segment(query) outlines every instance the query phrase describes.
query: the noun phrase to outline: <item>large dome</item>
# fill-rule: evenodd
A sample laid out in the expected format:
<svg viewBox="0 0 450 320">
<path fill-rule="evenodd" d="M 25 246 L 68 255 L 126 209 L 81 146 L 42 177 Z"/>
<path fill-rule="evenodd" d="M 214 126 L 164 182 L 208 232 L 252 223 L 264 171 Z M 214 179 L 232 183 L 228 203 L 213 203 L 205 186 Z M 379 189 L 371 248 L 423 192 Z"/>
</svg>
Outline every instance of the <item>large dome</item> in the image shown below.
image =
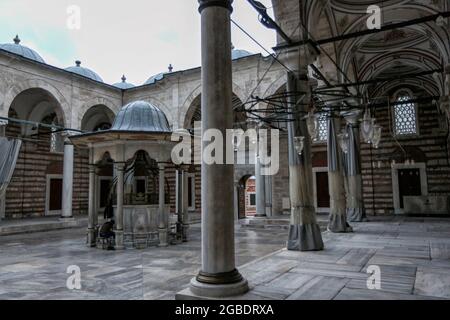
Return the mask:
<svg viewBox="0 0 450 320">
<path fill-rule="evenodd" d="M 119 111 L 110 130 L 115 131 L 161 132 L 171 132 L 166 116 L 160 109 L 145 101 L 135 101 L 126 105 Z"/>
<path fill-rule="evenodd" d="M 135 87 L 135 85 L 130 83 L 126 82 L 126 78 L 124 74 L 121 79 L 123 81 L 116 83 L 112 85 L 121 89 L 129 89 Z"/>
<path fill-rule="evenodd" d="M 20 44 L 21 41 L 17 35 L 14 39 L 14 43 L 2 44 L 0 44 L 0 49 L 16 54 L 21 56 L 41 63 L 45 63 L 45 62 L 41 56 L 35 51 L 34 50 Z"/>
<path fill-rule="evenodd" d="M 167 73 L 158 73 L 158 74 L 151 77 L 143 84 L 146 85 L 157 83 L 156 82 L 161 80 L 165 77 L 163 76 Z"/>
<path fill-rule="evenodd" d="M 236 60 L 242 58 L 252 55 L 254 54 L 250 52 L 249 51 L 236 49 L 233 48 L 232 51 L 232 60 Z"/>
<path fill-rule="evenodd" d="M 91 70 L 87 68 L 81 67 L 81 61 L 76 60 L 76 66 L 72 66 L 65 69 L 66 70 L 80 75 L 91 79 L 99 82 L 103 82 L 103 80 L 98 74 Z"/>
</svg>

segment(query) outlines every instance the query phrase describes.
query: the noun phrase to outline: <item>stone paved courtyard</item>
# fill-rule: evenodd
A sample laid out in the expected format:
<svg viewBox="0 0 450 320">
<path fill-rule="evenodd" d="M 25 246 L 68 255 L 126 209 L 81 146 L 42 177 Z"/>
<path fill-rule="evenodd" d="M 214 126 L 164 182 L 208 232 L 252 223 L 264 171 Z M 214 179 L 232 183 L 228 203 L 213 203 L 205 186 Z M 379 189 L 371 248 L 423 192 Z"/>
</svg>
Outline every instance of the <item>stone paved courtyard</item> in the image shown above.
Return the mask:
<svg viewBox="0 0 450 320">
<path fill-rule="evenodd" d="M 351 234 L 323 234 L 327 250 L 319 252 L 292 252 L 283 249 L 287 231 L 279 229 L 249 228 L 237 227 L 236 247 L 237 261 L 240 270 L 250 282 L 251 292 L 240 298 L 249 299 L 425 299 L 450 298 L 450 219 L 422 218 L 385 218 L 354 225 L 355 232 Z M 200 268 L 200 229 L 198 224 L 191 228 L 191 242 L 167 248 L 151 248 L 144 250 L 106 251 L 84 247 L 85 229 L 76 229 L 0 237 L 0 299 L 174 299 L 175 293 L 187 287 L 190 280 Z M 82 273 L 82 290 L 71 291 L 66 288 L 66 268 L 71 265 L 79 265 Z M 369 265 L 378 265 L 381 270 L 381 290 L 368 290 L 366 284 L 368 276 L 366 270 Z"/>
</svg>

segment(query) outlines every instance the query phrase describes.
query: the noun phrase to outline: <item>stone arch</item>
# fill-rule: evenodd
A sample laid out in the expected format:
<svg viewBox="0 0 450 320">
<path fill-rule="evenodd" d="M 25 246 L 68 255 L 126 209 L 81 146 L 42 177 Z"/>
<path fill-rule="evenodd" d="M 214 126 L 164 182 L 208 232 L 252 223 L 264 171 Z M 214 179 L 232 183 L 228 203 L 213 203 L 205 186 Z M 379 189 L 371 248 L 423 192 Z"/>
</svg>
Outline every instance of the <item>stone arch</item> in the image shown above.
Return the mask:
<svg viewBox="0 0 450 320">
<path fill-rule="evenodd" d="M 10 107 L 15 99 L 17 97 L 23 92 L 30 89 L 41 89 L 48 92 L 58 103 L 61 109 L 62 113 L 61 125 L 66 126 L 70 124 L 71 112 L 71 108 L 67 100 L 61 92 L 55 87 L 49 83 L 41 79 L 29 79 L 29 80 L 17 82 L 9 87 L 4 98 L 2 108 L 2 116 L 8 117 L 8 114 Z"/>
<path fill-rule="evenodd" d="M 189 110 L 191 107 L 193 102 L 201 95 L 202 89 L 201 84 L 200 84 L 192 91 L 191 92 L 184 101 L 178 114 L 178 123 L 180 127 L 185 125 L 188 116 Z M 233 81 L 232 88 L 232 93 L 244 103 L 246 101 L 246 97 L 243 90 L 236 84 Z"/>
<path fill-rule="evenodd" d="M 77 128 L 75 129 L 82 129 L 82 122 L 88 111 L 92 108 L 99 105 L 103 105 L 104 106 L 114 114 L 114 116 L 117 114 L 120 109 L 120 106 L 112 102 L 112 101 L 102 97 L 97 97 L 92 99 L 91 99 L 86 102 L 81 106 L 79 110 L 77 110 L 78 113 L 76 117 L 77 121 L 76 124 Z M 114 120 L 113 118 L 112 121 Z"/>
</svg>

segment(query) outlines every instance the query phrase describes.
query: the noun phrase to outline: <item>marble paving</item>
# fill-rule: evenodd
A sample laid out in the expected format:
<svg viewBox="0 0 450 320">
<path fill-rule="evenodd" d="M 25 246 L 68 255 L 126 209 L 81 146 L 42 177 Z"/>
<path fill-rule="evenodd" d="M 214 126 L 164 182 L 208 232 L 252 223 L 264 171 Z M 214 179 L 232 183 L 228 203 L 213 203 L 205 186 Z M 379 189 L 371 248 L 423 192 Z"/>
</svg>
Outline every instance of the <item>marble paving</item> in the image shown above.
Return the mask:
<svg viewBox="0 0 450 320">
<path fill-rule="evenodd" d="M 450 219 L 397 217 L 393 218 L 374 219 L 370 222 L 353 224 L 355 232 L 347 234 L 323 233 L 326 249 L 318 252 L 296 252 L 283 249 L 287 235 L 284 229 L 246 228 L 236 225 L 236 258 L 239 269 L 249 281 L 252 290 L 241 299 L 285 299 L 292 300 L 327 299 L 450 299 Z M 190 280 L 200 269 L 200 225 L 192 225 L 190 242 L 166 248 L 150 248 L 142 250 L 107 251 L 85 247 L 85 229 L 62 230 L 20 235 L 0 236 L 0 299 L 168 299 L 174 299 L 176 293 L 186 288 Z M 66 272 L 70 265 L 77 265 L 81 271 L 81 290 L 70 290 L 65 286 L 69 276 Z M 381 290 L 371 290 L 367 289 L 367 267 L 377 265 L 381 271 Z"/>
</svg>

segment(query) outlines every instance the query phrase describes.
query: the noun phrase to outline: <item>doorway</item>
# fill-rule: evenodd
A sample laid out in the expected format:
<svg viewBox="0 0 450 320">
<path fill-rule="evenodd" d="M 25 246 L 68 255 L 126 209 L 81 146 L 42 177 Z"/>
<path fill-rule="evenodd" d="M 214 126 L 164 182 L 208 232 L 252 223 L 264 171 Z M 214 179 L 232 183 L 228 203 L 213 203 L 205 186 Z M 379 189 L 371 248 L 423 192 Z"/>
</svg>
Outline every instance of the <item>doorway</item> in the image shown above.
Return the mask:
<svg viewBox="0 0 450 320">
<path fill-rule="evenodd" d="M 321 167 L 319 168 L 313 168 L 313 174 L 314 196 L 315 202 L 316 212 L 321 213 L 328 213 L 330 209 L 330 197 L 329 192 L 328 171 L 328 167 Z"/>
<path fill-rule="evenodd" d="M 63 179 L 62 175 L 47 175 L 46 192 L 46 215 L 50 216 L 59 215 L 61 214 L 62 206 L 62 199 Z"/>
<path fill-rule="evenodd" d="M 421 190 L 420 169 L 398 169 L 398 177 L 399 191 L 400 209 L 404 209 L 404 196 L 421 196 Z"/>
<path fill-rule="evenodd" d="M 396 214 L 404 214 L 404 196 L 427 196 L 428 194 L 426 167 L 425 163 L 416 163 L 412 164 L 392 164 L 392 180 L 393 194 L 394 210 Z"/>
</svg>

